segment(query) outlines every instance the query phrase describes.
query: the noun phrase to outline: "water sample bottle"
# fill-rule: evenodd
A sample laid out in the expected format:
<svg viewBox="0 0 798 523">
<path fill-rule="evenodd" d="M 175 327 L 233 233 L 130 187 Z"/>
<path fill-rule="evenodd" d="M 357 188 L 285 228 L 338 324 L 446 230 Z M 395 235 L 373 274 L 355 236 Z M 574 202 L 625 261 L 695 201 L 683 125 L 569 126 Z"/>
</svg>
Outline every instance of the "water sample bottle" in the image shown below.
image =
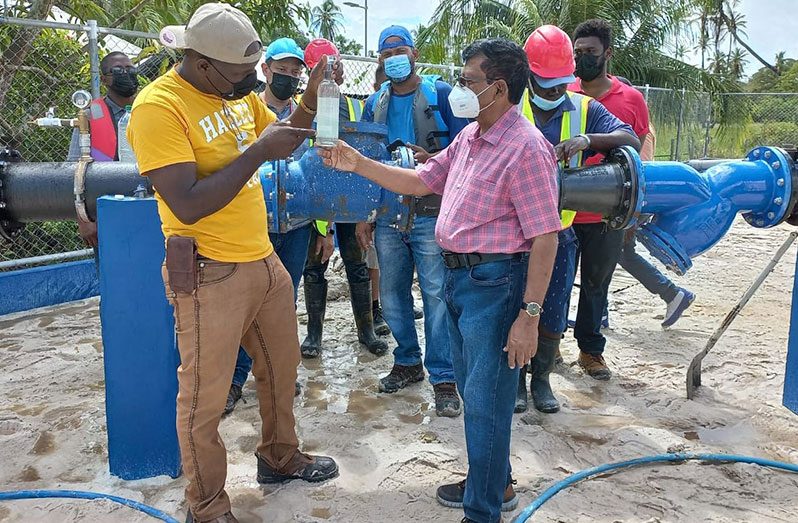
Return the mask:
<svg viewBox="0 0 798 523">
<path fill-rule="evenodd" d="M 328 60 L 324 75 L 324 79 L 319 86 L 318 91 L 318 103 L 316 119 L 317 127 L 316 144 L 322 146 L 334 146 L 338 140 L 339 132 L 339 107 L 340 91 L 338 86 L 333 79 L 332 72 L 334 58 L 328 56 Z"/>
<path fill-rule="evenodd" d="M 125 108 L 125 113 L 118 123 L 117 146 L 118 149 L 117 154 L 119 162 L 136 163 L 136 157 L 127 139 L 126 133 L 131 114 L 131 106 L 127 105 Z"/>
</svg>

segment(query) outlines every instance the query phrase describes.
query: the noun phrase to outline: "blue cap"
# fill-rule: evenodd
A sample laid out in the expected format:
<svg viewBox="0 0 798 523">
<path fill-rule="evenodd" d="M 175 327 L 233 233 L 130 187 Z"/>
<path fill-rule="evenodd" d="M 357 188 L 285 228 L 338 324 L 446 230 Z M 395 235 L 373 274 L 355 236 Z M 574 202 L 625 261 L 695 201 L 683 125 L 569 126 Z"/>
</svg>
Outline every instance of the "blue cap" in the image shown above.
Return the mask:
<svg viewBox="0 0 798 523">
<path fill-rule="evenodd" d="M 273 41 L 266 49 L 264 59 L 267 60 L 280 60 L 288 58 L 296 58 L 306 65 L 303 51 L 293 39 L 289 38 L 281 38 Z"/>
<path fill-rule="evenodd" d="M 403 46 L 414 48 L 414 43 L 411 34 L 405 27 L 397 25 L 392 25 L 383 30 L 380 35 L 379 40 L 378 52 L 381 52 L 385 50 Z M 393 37 L 399 38 L 402 41 L 387 43 L 385 41 Z"/>
<path fill-rule="evenodd" d="M 545 89 L 552 88 L 559 85 L 565 84 L 569 85 L 577 80 L 574 75 L 570 75 L 562 77 L 554 78 L 544 78 L 537 75 L 533 73 L 534 78 L 537 84 L 541 87 Z"/>
</svg>

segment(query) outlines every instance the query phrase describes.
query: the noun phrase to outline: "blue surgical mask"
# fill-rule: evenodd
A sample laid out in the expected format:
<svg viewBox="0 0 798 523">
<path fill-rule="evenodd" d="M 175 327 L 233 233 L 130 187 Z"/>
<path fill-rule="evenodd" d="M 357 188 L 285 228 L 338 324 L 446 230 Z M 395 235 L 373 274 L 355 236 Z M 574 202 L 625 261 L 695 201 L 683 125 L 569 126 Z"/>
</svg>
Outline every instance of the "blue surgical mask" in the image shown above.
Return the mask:
<svg viewBox="0 0 798 523">
<path fill-rule="evenodd" d="M 401 54 L 388 57 L 384 61 L 384 68 L 386 76 L 394 83 L 400 83 L 408 79 L 412 73 L 412 65 L 407 54 Z"/>
<path fill-rule="evenodd" d="M 552 101 L 541 97 L 536 94 L 534 94 L 532 101 L 537 107 L 544 111 L 550 111 L 556 109 L 565 99 L 566 95 L 564 94 L 556 100 Z"/>
</svg>

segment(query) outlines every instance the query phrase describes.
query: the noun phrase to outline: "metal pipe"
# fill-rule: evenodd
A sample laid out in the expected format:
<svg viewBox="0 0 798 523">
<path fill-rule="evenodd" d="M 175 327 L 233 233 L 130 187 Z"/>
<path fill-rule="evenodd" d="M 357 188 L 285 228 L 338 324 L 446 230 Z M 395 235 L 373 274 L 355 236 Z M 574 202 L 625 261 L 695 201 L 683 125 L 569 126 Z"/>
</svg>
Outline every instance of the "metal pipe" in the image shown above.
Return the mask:
<svg viewBox="0 0 798 523">
<path fill-rule="evenodd" d="M 93 249 L 85 249 L 74 251 L 17 259 L 0 262 L 0 271 L 8 269 L 12 269 L 28 265 L 47 264 L 55 262 L 60 262 L 88 257 L 93 255 Z"/>
<path fill-rule="evenodd" d="M 88 34 L 88 50 L 90 61 L 91 87 L 91 93 L 93 98 L 96 99 L 100 97 L 100 67 L 98 41 L 98 26 L 96 20 L 90 20 L 87 22 Z"/>
<path fill-rule="evenodd" d="M 76 216 L 74 193 L 74 175 L 78 168 L 79 162 L 27 163 L 8 163 L 0 167 L 0 180 L 2 184 L 2 203 L 4 208 L 0 210 L 0 218 L 24 223 L 42 221 L 74 220 Z M 139 185 L 143 185 L 152 193 L 148 179 L 139 175 L 135 164 L 116 162 L 94 162 L 86 166 L 85 187 L 85 202 L 89 217 L 96 218 L 96 199 L 104 195 L 133 195 Z"/>
</svg>

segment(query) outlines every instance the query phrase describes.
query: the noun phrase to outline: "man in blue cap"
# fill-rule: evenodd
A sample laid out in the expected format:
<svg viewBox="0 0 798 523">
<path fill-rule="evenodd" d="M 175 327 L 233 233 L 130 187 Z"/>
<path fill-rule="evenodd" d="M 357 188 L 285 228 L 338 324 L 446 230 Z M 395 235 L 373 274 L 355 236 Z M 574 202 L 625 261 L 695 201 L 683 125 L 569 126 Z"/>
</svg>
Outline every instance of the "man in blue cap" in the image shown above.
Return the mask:
<svg viewBox="0 0 798 523">
<path fill-rule="evenodd" d="M 390 373 L 379 381 L 379 391 L 392 393 L 425 378 L 424 367 L 425 363 L 435 393 L 436 413 L 440 416 L 457 417 L 461 411 L 460 399 L 457 392 L 449 345 L 446 304 L 443 299 L 443 283 L 445 270 L 440 246 L 436 243 L 434 233 L 441 202 L 440 196 L 433 195 L 415 199 L 416 212 L 411 230 L 403 232 L 391 227 L 391 217 L 378 217 L 374 239 L 380 262 L 380 286 L 384 316 L 397 343 L 394 353 L 394 365 Z M 411 146 L 419 163 L 445 148 L 456 135 L 468 124 L 467 120 L 454 117 L 447 99 L 452 87 L 435 76 L 419 76 L 415 70 L 415 62 L 419 54 L 407 28 L 394 25 L 383 30 L 379 38 L 379 61 L 388 79 L 366 102 L 362 120 L 387 124 L 389 142 L 401 141 Z M 424 363 L 415 325 L 411 292 L 414 268 L 418 273 L 424 309 L 425 349 Z M 371 228 L 360 227 L 358 237 L 365 249 L 371 242 Z"/>
</svg>

